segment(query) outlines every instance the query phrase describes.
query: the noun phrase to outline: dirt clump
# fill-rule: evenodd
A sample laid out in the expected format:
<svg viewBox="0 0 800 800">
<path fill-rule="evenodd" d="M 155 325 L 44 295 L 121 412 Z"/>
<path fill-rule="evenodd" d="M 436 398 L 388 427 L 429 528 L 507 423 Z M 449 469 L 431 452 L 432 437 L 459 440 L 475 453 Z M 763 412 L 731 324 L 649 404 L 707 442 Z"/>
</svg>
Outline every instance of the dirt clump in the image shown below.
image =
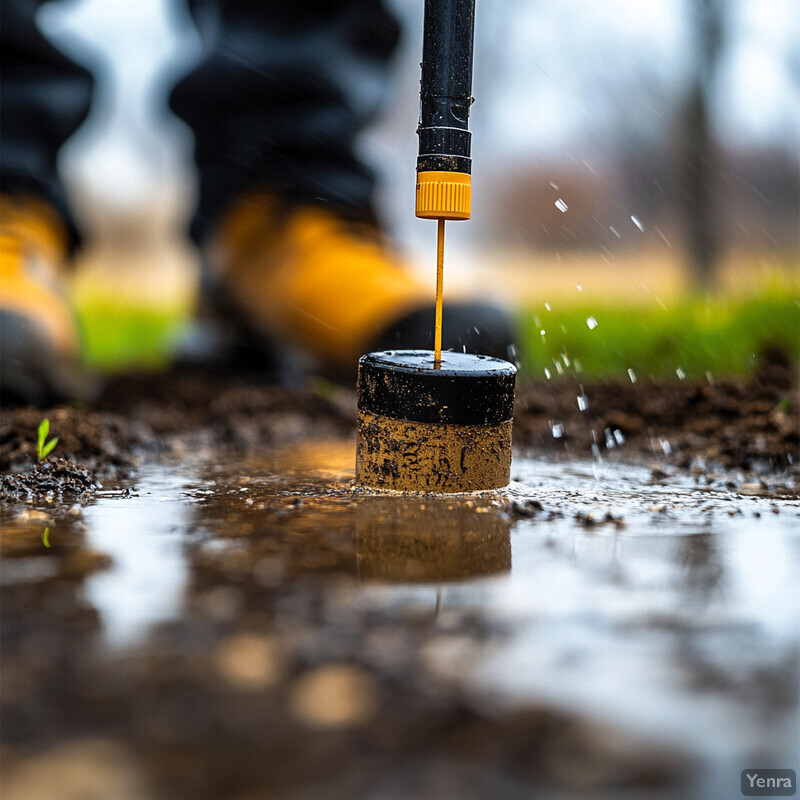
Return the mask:
<svg viewBox="0 0 800 800">
<path fill-rule="evenodd" d="M 0 478 L 0 499 L 9 502 L 56 501 L 62 503 L 88 500 L 101 485 L 85 467 L 62 458 L 53 458 L 41 462 L 25 472 L 4 474 Z"/>
</svg>

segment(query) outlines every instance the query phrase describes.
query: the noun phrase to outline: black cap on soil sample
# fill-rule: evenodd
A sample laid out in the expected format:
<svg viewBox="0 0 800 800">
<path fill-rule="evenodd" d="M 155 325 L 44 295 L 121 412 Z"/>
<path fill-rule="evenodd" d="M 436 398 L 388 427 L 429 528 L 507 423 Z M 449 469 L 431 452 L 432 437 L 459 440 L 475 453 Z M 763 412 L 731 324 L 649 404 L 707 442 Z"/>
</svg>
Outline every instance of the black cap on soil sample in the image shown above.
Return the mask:
<svg viewBox="0 0 800 800">
<path fill-rule="evenodd" d="M 463 425 L 492 425 L 511 420 L 513 413 L 516 368 L 508 362 L 488 356 L 443 351 L 439 369 L 434 368 L 434 353 L 426 350 L 376 352 L 362 356 L 359 363 L 358 408 L 376 415 L 411 421 Z"/>
<path fill-rule="evenodd" d="M 488 356 L 445 352 L 437 369 L 432 350 L 371 352 L 360 359 L 358 385 L 359 433 L 357 451 L 357 480 L 364 485 L 377 488 L 448 492 L 495 488 L 507 485 L 510 472 L 511 438 L 516 368 L 508 362 Z"/>
</svg>

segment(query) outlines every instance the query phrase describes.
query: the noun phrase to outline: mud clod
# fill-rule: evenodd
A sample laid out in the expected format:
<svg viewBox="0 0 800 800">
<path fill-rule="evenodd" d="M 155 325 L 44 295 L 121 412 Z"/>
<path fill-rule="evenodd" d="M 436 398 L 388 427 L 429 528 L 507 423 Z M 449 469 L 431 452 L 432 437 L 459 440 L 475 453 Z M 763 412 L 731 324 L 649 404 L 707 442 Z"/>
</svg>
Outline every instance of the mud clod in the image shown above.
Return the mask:
<svg viewBox="0 0 800 800">
<path fill-rule="evenodd" d="M 62 458 L 53 458 L 37 464 L 31 469 L 25 472 L 2 475 L 0 479 L 0 499 L 9 502 L 55 501 L 61 503 L 88 500 L 101 485 L 89 472 L 86 468 Z"/>
<path fill-rule="evenodd" d="M 509 515 L 514 519 L 529 519 L 537 516 L 544 511 L 542 504 L 536 500 L 527 500 L 523 502 L 513 501 L 509 504 L 508 511 Z"/>
</svg>

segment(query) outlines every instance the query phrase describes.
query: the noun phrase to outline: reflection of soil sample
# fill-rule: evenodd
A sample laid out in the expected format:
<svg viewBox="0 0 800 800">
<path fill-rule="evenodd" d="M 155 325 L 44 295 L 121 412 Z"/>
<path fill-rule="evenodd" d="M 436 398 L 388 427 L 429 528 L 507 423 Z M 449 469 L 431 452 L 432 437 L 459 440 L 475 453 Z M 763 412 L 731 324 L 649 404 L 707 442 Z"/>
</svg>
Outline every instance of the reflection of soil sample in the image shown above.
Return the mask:
<svg viewBox="0 0 800 800">
<path fill-rule="evenodd" d="M 452 498 L 436 498 L 426 497 L 422 500 L 400 497 L 371 497 L 363 499 L 356 512 L 356 546 L 359 576 L 363 579 L 396 582 L 437 582 L 489 575 L 509 571 L 511 564 L 510 522 L 494 508 L 477 500 L 454 502 Z"/>
</svg>

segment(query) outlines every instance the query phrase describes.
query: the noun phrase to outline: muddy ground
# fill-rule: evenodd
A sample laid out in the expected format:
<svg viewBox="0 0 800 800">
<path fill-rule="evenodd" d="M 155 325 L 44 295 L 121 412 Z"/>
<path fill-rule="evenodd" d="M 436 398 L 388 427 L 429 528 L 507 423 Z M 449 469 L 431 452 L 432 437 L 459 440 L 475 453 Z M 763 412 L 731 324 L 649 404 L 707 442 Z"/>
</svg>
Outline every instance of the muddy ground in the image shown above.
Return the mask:
<svg viewBox="0 0 800 800">
<path fill-rule="evenodd" d="M 570 378 L 520 389 L 515 426 L 517 496 L 505 503 L 492 496 L 452 501 L 416 500 L 404 507 L 354 493 L 348 473 L 309 443 L 334 442 L 339 461 L 351 451 L 355 414 L 353 394 L 323 382 L 292 392 L 247 378 L 190 372 L 124 377 L 111 382 L 94 408 L 5 409 L 0 427 L 2 554 L 2 783 L 5 798 L 313 798 L 722 797 L 729 780 L 709 771 L 710 752 L 650 725 L 647 732 L 583 704 L 520 694 L 498 702 L 498 686 L 480 689 L 465 679 L 472 661 L 505 651 L 513 664 L 516 622 L 480 598 L 503 587 L 514 557 L 524 580 L 526 551 L 536 548 L 529 578 L 543 559 L 567 557 L 567 542 L 601 548 L 652 523 L 679 542 L 674 610 L 620 623 L 610 652 L 625 653 L 637 625 L 674 659 L 691 709 L 697 691 L 756 717 L 778 707 L 791 716 L 797 708 L 797 642 L 769 644 L 767 661 L 741 668 L 747 627 L 717 614 L 727 563 L 723 521 L 730 517 L 739 542 L 753 520 L 776 517 L 780 537 L 789 537 L 788 515 L 796 516 L 800 453 L 797 377 L 787 365 L 771 364 L 749 380 L 579 382 Z M 148 590 L 173 556 L 184 574 L 173 612 L 152 611 L 146 631 L 112 623 L 128 604 L 148 605 Z M 127 552 L 98 546 L 100 529 L 107 540 L 157 537 L 139 584 L 114 586 L 114 569 Z M 48 464 L 35 464 L 35 428 L 45 415 L 60 442 Z M 625 590 L 625 564 L 618 557 L 599 580 L 605 592 Z M 576 643 L 559 655 L 558 670 L 570 670 Z M 531 642 L 547 651 L 554 640 L 537 629 Z M 628 472 L 596 474 L 616 463 L 632 465 Z M 452 585 L 432 604 L 424 591 Z M 702 514 L 714 523 L 700 532 L 691 527 Z M 766 738 L 761 752 L 778 753 L 781 745 Z M 631 594 L 647 589 L 633 571 Z M 560 461 L 573 476 L 561 489 Z M 647 550 L 653 569 L 667 556 Z M 520 682 L 525 668 L 497 684 Z M 591 604 L 575 618 L 583 626 Z M 96 588 L 106 573 L 106 595 Z M 723 659 L 713 651 L 721 636 Z"/>
<path fill-rule="evenodd" d="M 726 378 L 664 382 L 645 379 L 632 383 L 627 379 L 587 382 L 567 378 L 522 386 L 517 393 L 513 443 L 519 453 L 560 453 L 578 457 L 608 455 L 615 450 L 628 459 L 643 459 L 697 471 L 798 474 L 800 467 L 800 406 L 796 372 L 787 364 L 764 364 L 752 378 Z M 46 415 L 60 435 L 59 455 L 80 464 L 99 477 L 133 475 L 137 464 L 156 455 L 210 449 L 249 452 L 291 441 L 349 435 L 355 428 L 355 393 L 324 381 L 303 390 L 287 390 L 247 377 L 185 371 L 165 376 L 158 374 L 122 377 L 110 382 L 94 408 L 7 409 L 0 425 L 0 472 L 24 472 L 35 463 L 35 428 Z"/>
</svg>

